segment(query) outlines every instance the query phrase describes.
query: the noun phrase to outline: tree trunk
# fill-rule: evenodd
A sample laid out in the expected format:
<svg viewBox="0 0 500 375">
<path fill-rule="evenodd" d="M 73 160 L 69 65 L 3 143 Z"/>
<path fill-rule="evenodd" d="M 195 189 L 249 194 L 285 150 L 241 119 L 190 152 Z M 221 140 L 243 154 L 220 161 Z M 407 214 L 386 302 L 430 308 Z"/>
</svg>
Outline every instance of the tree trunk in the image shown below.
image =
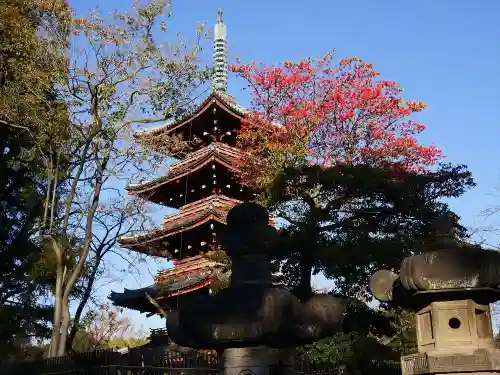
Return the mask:
<svg viewBox="0 0 500 375">
<path fill-rule="evenodd" d="M 71 330 L 66 343 L 66 348 L 71 349 L 78 330 L 79 321 L 82 315 L 84 309 L 90 297 L 97 273 L 101 261 L 99 257 L 98 257 L 95 265 L 89 277 L 84 293 L 75 313 Z"/>
<path fill-rule="evenodd" d="M 59 344 L 58 355 L 65 355 L 70 320 L 69 307 L 69 300 L 70 294 L 77 280 L 80 276 L 86 259 L 90 250 L 90 243 L 92 239 L 92 221 L 98 206 L 100 194 L 102 187 L 102 169 L 100 172 L 100 176 L 95 182 L 93 199 L 88 214 L 86 221 L 85 236 L 85 242 L 80 252 L 78 262 L 75 267 L 71 272 L 64 286 L 64 290 L 62 296 L 62 320 L 60 332 L 60 340 Z M 104 163 L 106 163 L 108 159 L 106 157 Z"/>
<path fill-rule="evenodd" d="M 58 352 L 60 340 L 60 335 L 62 312 L 63 282 L 63 271 L 59 264 L 57 271 L 56 281 L 55 300 L 53 319 L 52 326 L 53 324 L 52 334 L 49 353 L 49 357 L 55 357 Z"/>
<path fill-rule="evenodd" d="M 61 308 L 62 312 L 62 320 L 60 330 L 60 334 L 59 345 L 57 355 L 60 356 L 64 356 L 66 353 L 66 345 L 69 327 L 70 318 L 69 309 L 69 299 L 65 296 L 62 300 Z"/>
<path fill-rule="evenodd" d="M 311 276 L 313 268 L 313 263 L 312 259 L 308 256 L 301 256 L 299 265 L 300 271 L 300 277 L 299 284 L 296 290 L 296 294 L 298 298 L 302 301 L 306 300 L 312 295 Z M 304 252 L 307 253 L 307 249 L 304 249 Z"/>
<path fill-rule="evenodd" d="M 302 197 L 304 201 L 309 207 L 309 213 L 306 222 L 306 226 L 301 234 L 301 239 L 302 249 L 300 253 L 299 264 L 299 269 L 300 275 L 299 284 L 296 290 L 297 297 L 302 301 L 304 301 L 312 296 L 311 277 L 315 258 L 314 255 L 314 245 L 311 245 L 311 241 L 316 240 L 316 226 L 318 225 L 316 212 L 319 207 L 319 203 L 313 197 L 306 195 Z"/>
</svg>

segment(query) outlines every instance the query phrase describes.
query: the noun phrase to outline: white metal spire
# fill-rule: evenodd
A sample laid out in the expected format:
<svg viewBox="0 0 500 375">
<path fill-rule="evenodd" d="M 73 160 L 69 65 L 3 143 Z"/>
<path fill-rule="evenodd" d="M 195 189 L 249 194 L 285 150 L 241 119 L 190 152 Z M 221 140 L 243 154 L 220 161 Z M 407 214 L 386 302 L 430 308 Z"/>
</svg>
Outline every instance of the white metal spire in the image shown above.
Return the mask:
<svg viewBox="0 0 500 375">
<path fill-rule="evenodd" d="M 214 69 L 212 80 L 212 89 L 218 91 L 226 91 L 227 89 L 228 74 L 227 59 L 226 36 L 226 26 L 223 22 L 222 15 L 222 9 L 218 9 L 218 20 L 215 26 L 214 31 L 213 65 Z"/>
</svg>

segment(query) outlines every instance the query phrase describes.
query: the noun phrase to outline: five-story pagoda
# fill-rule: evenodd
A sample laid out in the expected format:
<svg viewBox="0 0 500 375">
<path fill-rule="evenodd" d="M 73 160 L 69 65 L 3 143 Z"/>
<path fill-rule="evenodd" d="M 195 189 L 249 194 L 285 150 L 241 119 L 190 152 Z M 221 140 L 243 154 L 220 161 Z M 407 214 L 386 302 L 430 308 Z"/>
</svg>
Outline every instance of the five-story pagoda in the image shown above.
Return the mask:
<svg viewBox="0 0 500 375">
<path fill-rule="evenodd" d="M 135 290 L 126 290 L 122 293 L 112 292 L 109 298 L 117 305 L 153 315 L 163 310 L 168 311 L 190 295 L 208 292 L 210 285 L 218 280 L 217 264 L 199 255 L 217 248 L 216 233 L 225 224 L 227 212 L 236 204 L 254 198 L 251 190 L 239 184 L 236 175 L 242 154 L 236 147 L 236 133 L 246 113 L 245 109 L 237 105 L 227 92 L 227 78 L 226 27 L 222 20 L 222 11 L 219 10 L 218 21 L 214 30 L 214 51 L 213 55 L 214 69 L 210 94 L 200 105 L 180 118 L 176 118 L 156 128 L 136 133 L 135 138 L 143 144 L 152 144 L 165 137 L 174 137 L 188 146 L 190 150 L 182 159 L 172 165 L 166 175 L 155 180 L 127 185 L 128 193 L 179 210 L 175 213 L 166 217 L 161 227 L 145 234 L 120 238 L 120 244 L 125 248 L 153 256 L 165 257 L 174 261 L 175 266 L 171 269 L 159 272 L 153 285 Z"/>
</svg>

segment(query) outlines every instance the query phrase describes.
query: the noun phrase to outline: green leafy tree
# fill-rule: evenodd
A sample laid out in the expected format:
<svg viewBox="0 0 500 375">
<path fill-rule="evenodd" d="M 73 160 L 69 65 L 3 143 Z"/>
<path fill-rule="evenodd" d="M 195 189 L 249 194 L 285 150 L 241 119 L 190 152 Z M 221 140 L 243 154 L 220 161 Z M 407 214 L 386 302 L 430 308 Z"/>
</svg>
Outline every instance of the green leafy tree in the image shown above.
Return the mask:
<svg viewBox="0 0 500 375">
<path fill-rule="evenodd" d="M 41 257 L 41 243 L 36 241 L 38 219 L 42 216 L 46 184 L 45 165 L 41 153 L 47 151 L 54 139 L 64 136 L 67 122 L 66 110 L 55 94 L 54 83 L 66 67 L 64 56 L 69 9 L 65 1 L 25 0 L 6 0 L 0 8 L 0 177 L 2 181 L 0 189 L 0 260 L 2 271 L 0 281 L 0 359 L 13 355 L 22 355 L 27 347 L 25 343 L 37 338 L 47 337 L 51 308 L 43 303 L 43 298 L 51 289 L 47 279 L 39 278 L 35 268 Z"/>
<path fill-rule="evenodd" d="M 0 328 L 0 358 L 5 354 L 13 354 L 21 337 L 33 337 L 46 335 L 48 318 L 48 311 L 37 303 L 37 298 L 43 294 L 44 289 L 33 276 L 33 268 L 41 250 L 32 239 L 35 222 L 42 203 L 36 189 L 36 172 L 20 162 L 21 154 L 23 150 L 23 140 L 18 131 L 4 127 L 0 145 L 3 152 L 0 157 L 0 172 L 3 177 L 3 182 L 0 187 L 0 262 L 1 266 L 0 289 L 0 317 L 2 321 Z"/>
<path fill-rule="evenodd" d="M 313 363 L 330 364 L 338 368 L 342 368 L 348 374 L 400 374 L 401 370 L 399 364 L 399 353 L 391 348 L 380 344 L 376 337 L 368 336 L 355 332 L 348 333 L 340 333 L 336 335 L 303 347 L 299 348 L 299 354 Z"/>
<path fill-rule="evenodd" d="M 283 227 L 274 258 L 274 268 L 281 271 L 283 282 L 291 287 L 301 299 L 307 299 L 311 294 L 311 274 L 320 272 L 334 281 L 334 294 L 350 300 L 343 325 L 343 333 L 304 348 L 303 352 L 317 361 L 326 359 L 355 373 L 397 371 L 399 356 L 412 350 L 415 344 L 413 321 L 405 311 L 374 311 L 366 305 L 372 298 L 367 289 L 369 277 L 380 268 L 396 269 L 400 265 L 402 258 L 413 253 L 435 248 L 437 235 L 433 220 L 443 215 L 451 216 L 454 221 L 456 237 L 466 239 L 465 229 L 458 224 L 458 217 L 450 211 L 445 199 L 458 196 L 474 185 L 470 173 L 462 166 L 443 166 L 435 172 L 423 174 L 379 169 L 364 165 L 352 166 L 343 165 L 329 168 L 314 166 L 285 170 L 263 196 L 265 202 L 277 216 L 285 219 L 288 223 Z"/>
<path fill-rule="evenodd" d="M 416 339 L 414 323 L 414 313 L 397 309 L 389 311 L 375 311 L 358 303 L 357 309 L 348 310 L 344 323 L 343 331 L 335 335 L 298 348 L 299 358 L 315 364 L 329 364 L 338 368 L 342 368 L 349 374 L 362 374 L 366 373 L 375 374 L 400 374 L 400 356 L 416 352 Z"/>
</svg>

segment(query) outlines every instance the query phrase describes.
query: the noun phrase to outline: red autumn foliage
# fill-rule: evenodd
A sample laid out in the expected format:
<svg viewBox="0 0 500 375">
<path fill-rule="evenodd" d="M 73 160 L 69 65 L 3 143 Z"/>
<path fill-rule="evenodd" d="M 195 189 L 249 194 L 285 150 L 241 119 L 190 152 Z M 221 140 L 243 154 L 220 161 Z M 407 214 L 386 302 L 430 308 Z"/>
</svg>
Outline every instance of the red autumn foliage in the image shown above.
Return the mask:
<svg viewBox="0 0 500 375">
<path fill-rule="evenodd" d="M 425 172 L 443 157 L 441 150 L 433 145 L 427 146 L 419 144 L 415 137 L 424 130 L 425 126 L 409 118 L 413 114 L 426 108 L 425 103 L 404 100 L 401 95 L 402 90 L 396 82 L 376 79 L 380 74 L 373 69 L 373 64 L 366 63 L 358 58 L 348 58 L 335 63 L 332 58 L 332 53 L 316 58 L 310 58 L 297 62 L 284 62 L 276 67 L 253 63 L 232 65 L 230 69 L 246 80 L 252 92 L 252 102 L 250 112 L 239 133 L 239 144 L 250 156 L 242 168 L 242 182 L 252 186 L 268 182 L 280 168 L 305 163 L 321 164 L 327 166 L 341 163 L 352 164 L 367 164 L 380 167 L 389 167 L 409 171 Z"/>
</svg>

